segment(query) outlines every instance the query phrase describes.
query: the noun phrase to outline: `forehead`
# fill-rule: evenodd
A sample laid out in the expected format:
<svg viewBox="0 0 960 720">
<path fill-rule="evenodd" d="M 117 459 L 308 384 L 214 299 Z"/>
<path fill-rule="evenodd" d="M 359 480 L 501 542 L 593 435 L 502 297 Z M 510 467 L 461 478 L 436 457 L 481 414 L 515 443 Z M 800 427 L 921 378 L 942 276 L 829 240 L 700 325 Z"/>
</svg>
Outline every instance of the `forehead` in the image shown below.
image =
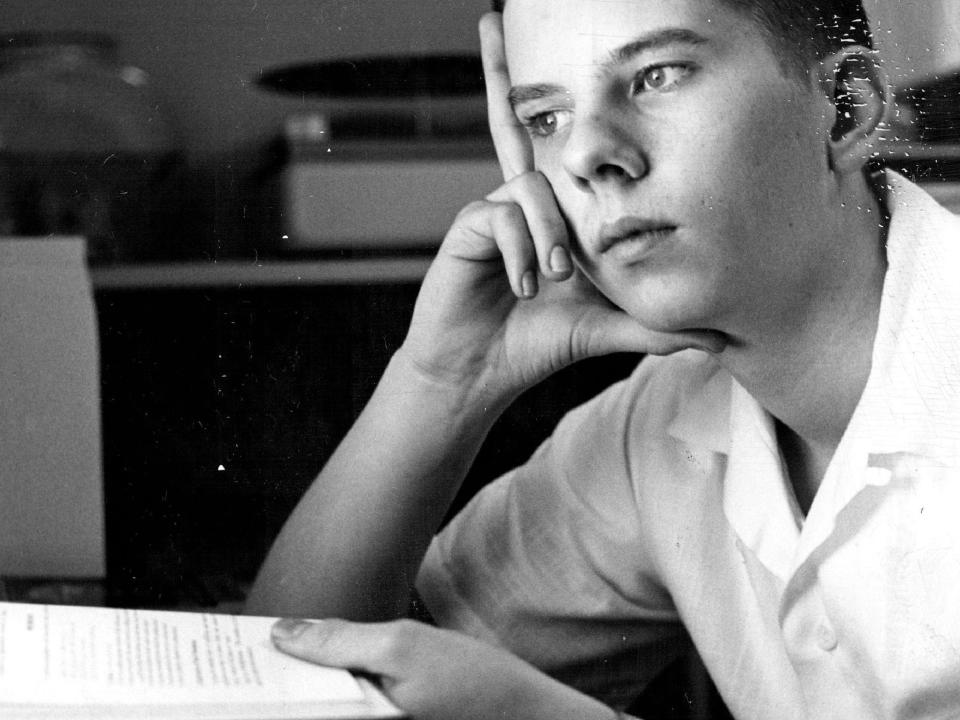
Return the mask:
<svg viewBox="0 0 960 720">
<path fill-rule="evenodd" d="M 511 79 L 515 82 L 536 81 L 545 72 L 560 67 L 588 69 L 607 60 L 612 50 L 645 35 L 668 29 L 688 29 L 709 39 L 731 39 L 731 33 L 738 36 L 744 32 L 757 30 L 721 0 L 509 0 L 504 15 L 505 41 Z"/>
</svg>

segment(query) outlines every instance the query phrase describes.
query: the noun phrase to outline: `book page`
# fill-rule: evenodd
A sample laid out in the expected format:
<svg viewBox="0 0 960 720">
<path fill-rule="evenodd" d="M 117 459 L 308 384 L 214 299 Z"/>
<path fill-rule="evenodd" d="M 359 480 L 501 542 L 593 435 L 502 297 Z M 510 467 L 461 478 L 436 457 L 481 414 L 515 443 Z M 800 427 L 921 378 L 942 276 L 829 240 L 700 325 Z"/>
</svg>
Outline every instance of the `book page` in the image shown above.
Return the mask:
<svg viewBox="0 0 960 720">
<path fill-rule="evenodd" d="M 325 668 L 284 655 L 271 646 L 269 634 L 273 619 L 210 614 L 0 603 L 0 705 L 23 703 L 72 706 L 111 705 L 172 705 L 298 703 L 363 703 L 365 694 L 355 678 L 344 670 Z"/>
</svg>

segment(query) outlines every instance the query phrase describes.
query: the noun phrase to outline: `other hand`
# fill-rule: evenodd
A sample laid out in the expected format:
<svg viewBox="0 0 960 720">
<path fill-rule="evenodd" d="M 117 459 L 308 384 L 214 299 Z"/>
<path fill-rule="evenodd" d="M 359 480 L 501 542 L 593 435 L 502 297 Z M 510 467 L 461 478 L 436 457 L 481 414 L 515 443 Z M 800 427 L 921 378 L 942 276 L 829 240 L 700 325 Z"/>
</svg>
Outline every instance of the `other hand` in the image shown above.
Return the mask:
<svg viewBox="0 0 960 720">
<path fill-rule="evenodd" d="M 514 655 L 453 631 L 440 629 L 410 620 L 367 624 L 333 620 L 310 622 L 289 619 L 276 622 L 272 635 L 273 643 L 283 652 L 314 663 L 359 671 L 377 676 L 386 695 L 415 720 L 488 720 L 510 718 L 529 720 L 610 720 L 616 714 L 604 705 L 550 678 Z"/>
</svg>

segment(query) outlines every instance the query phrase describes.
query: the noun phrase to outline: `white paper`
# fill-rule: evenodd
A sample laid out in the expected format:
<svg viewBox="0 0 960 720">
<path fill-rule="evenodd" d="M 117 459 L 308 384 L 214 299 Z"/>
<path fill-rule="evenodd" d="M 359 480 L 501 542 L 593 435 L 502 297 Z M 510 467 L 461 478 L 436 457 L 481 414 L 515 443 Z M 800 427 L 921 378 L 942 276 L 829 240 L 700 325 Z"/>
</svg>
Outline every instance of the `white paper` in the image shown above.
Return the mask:
<svg viewBox="0 0 960 720">
<path fill-rule="evenodd" d="M 364 707 L 366 695 L 358 681 L 347 671 L 319 666 L 279 653 L 268 640 L 273 619 L 211 614 L 0 603 L 0 710 L 28 718 L 46 708 L 70 707 L 70 717 L 122 717 L 126 708 L 136 708 L 138 717 L 339 717 L 337 709 Z"/>
</svg>

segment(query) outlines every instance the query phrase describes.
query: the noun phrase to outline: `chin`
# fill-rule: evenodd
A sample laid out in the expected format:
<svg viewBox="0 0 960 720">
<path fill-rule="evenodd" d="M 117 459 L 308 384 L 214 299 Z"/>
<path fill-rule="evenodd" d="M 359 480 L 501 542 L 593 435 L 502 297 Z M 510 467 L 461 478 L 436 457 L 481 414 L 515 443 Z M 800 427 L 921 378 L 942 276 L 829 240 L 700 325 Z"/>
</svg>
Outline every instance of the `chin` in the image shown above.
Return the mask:
<svg viewBox="0 0 960 720">
<path fill-rule="evenodd" d="M 612 301 L 645 327 L 654 331 L 667 333 L 716 328 L 718 303 L 712 298 L 691 288 L 678 287 L 674 284 L 667 288 L 645 288 L 644 292 L 632 294 L 627 297 L 611 298 Z"/>
</svg>

